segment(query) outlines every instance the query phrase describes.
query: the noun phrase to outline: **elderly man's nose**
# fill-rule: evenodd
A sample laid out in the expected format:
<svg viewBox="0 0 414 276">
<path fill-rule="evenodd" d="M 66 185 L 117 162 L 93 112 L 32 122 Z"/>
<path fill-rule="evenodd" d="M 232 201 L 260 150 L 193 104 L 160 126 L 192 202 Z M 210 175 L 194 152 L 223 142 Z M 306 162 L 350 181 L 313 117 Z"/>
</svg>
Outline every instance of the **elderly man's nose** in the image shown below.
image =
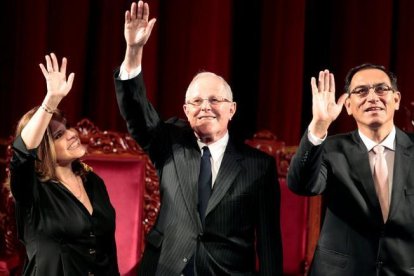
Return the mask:
<svg viewBox="0 0 414 276">
<path fill-rule="evenodd" d="M 202 99 L 202 102 L 201 107 L 204 108 L 211 108 L 211 104 L 209 100 L 210 99 Z"/>
</svg>

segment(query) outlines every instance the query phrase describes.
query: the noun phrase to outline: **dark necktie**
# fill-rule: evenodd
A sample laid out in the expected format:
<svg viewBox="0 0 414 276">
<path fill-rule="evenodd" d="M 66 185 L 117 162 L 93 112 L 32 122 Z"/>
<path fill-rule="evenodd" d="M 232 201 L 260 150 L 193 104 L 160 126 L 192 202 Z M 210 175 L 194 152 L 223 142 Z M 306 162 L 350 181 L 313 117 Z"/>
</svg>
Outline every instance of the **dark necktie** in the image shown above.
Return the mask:
<svg viewBox="0 0 414 276">
<path fill-rule="evenodd" d="M 198 188 L 198 209 L 199 215 L 201 219 L 202 224 L 204 224 L 204 218 L 211 192 L 212 179 L 211 162 L 210 160 L 211 154 L 208 147 L 206 146 L 202 147 L 203 153 L 201 158 Z M 195 276 L 194 268 L 195 270 L 194 263 L 194 256 L 192 256 L 187 265 L 183 271 L 183 275 L 188 276 Z"/>
<path fill-rule="evenodd" d="M 204 145 L 203 150 L 203 154 L 201 158 L 200 169 L 198 189 L 198 209 L 201 220 L 204 225 L 204 218 L 208 203 L 211 194 L 212 178 L 211 164 L 210 160 L 211 154 L 208 147 Z"/>
</svg>

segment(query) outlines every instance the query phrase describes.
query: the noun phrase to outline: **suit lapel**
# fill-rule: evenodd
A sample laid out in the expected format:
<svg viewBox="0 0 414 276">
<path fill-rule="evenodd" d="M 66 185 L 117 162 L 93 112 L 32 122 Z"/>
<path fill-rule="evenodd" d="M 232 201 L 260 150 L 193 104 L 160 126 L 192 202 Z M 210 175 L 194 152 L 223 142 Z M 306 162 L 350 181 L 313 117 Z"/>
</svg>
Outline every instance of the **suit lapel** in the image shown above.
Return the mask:
<svg viewBox="0 0 414 276">
<path fill-rule="evenodd" d="M 403 190 L 405 183 L 408 183 L 409 179 L 410 172 L 411 166 L 413 161 L 410 155 L 411 150 L 413 143 L 407 135 L 396 127 L 396 144 L 394 165 L 393 178 L 392 190 L 390 206 L 390 211 L 389 218 L 395 213 L 398 208 L 399 203 L 403 200 Z"/>
<path fill-rule="evenodd" d="M 356 176 L 357 181 L 354 182 L 360 184 L 365 191 L 368 199 L 368 201 L 375 211 L 377 217 L 382 220 L 382 216 L 380 204 L 377 195 L 373 178 L 372 171 L 370 167 L 369 159 L 367 149 L 359 135 L 357 130 L 352 133 L 352 137 L 357 146 L 349 148 L 349 151 L 344 151 L 350 161 L 350 166 L 352 171 Z"/>
<path fill-rule="evenodd" d="M 194 137 L 187 145 L 177 144 L 173 144 L 173 153 L 176 169 L 177 174 L 179 179 L 179 185 L 182 191 L 182 194 L 189 213 L 193 220 L 195 224 L 201 226 L 200 220 L 198 216 L 197 205 L 197 188 L 198 178 L 200 163 L 200 153 Z"/>
<path fill-rule="evenodd" d="M 224 154 L 223 158 L 213 189 L 212 194 L 209 200 L 206 212 L 206 217 L 210 211 L 213 210 L 222 199 L 235 180 L 241 169 L 239 161 L 242 157 L 239 153 L 237 153 L 232 143 L 229 141 Z"/>
</svg>

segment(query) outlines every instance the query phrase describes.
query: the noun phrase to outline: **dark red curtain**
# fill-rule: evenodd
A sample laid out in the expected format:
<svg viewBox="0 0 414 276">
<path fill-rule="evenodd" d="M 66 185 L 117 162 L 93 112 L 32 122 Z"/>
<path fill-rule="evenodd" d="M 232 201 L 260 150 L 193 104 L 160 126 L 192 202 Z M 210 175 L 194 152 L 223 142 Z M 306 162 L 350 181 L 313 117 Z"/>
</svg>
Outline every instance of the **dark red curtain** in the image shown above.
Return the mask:
<svg viewBox="0 0 414 276">
<path fill-rule="evenodd" d="M 226 78 L 232 87 L 238 106 L 238 113 L 231 127 L 233 134 L 241 139 L 249 138 L 256 130 L 269 129 L 290 145 L 297 144 L 311 117 L 310 77 L 317 75 L 319 70 L 327 68 L 333 71 L 336 77 L 338 94 L 342 92 L 344 77 L 349 68 L 367 61 L 384 65 L 397 74 L 404 106 L 409 106 L 414 97 L 411 91 L 414 56 L 413 16 L 414 2 L 410 0 L 338 0 L 264 0 L 258 1 L 214 0 L 179 0 L 171 1 L 149 0 L 152 15 L 158 19 L 144 53 L 143 70 L 150 98 L 164 119 L 176 115 L 183 117 L 182 107 L 185 91 L 190 80 L 198 71 L 205 70 L 216 72 Z M 117 109 L 112 77 L 113 71 L 123 60 L 125 44 L 123 36 L 124 13 L 132 1 L 112 0 L 65 0 L 57 1 L 47 0 L 31 1 L 15 0 L 3 2 L 0 11 L 0 137 L 6 137 L 12 134 L 17 120 L 30 108 L 41 103 L 45 93 L 45 82 L 38 66 L 44 59 L 44 55 L 52 51 L 60 57 L 65 56 L 69 59 L 69 72 L 76 72 L 75 83 L 70 95 L 62 103 L 61 107 L 73 123 L 85 117 L 89 118 L 102 129 L 125 131 L 125 125 Z M 331 128 L 330 134 L 351 130 L 356 126 L 344 111 Z M 402 109 L 397 117 L 397 125 L 403 128 L 406 121 Z"/>
</svg>

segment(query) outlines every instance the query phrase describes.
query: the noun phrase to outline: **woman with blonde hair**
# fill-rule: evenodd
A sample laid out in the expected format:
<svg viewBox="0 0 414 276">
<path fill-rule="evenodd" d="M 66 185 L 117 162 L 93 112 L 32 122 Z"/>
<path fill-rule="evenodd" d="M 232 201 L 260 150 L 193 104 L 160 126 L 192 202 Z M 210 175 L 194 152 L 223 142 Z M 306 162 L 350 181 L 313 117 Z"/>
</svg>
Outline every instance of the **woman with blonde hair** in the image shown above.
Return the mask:
<svg viewBox="0 0 414 276">
<path fill-rule="evenodd" d="M 80 142 L 77 132 L 73 129 L 69 128 L 63 115 L 57 108 L 59 103 L 70 92 L 74 78 L 74 72 L 66 78 L 67 59 L 63 58 L 60 68 L 56 56 L 52 53 L 46 56 L 46 65 L 39 64 L 46 81 L 47 93 L 41 105 L 32 109 L 21 118 L 16 131 L 16 136 L 13 146 L 13 155 L 10 165 L 10 187 L 15 200 L 18 236 L 26 247 L 27 259 L 24 266 L 23 275 L 119 275 L 116 252 L 115 237 L 115 212 L 102 179 L 79 160 L 85 153 L 85 149 Z"/>
</svg>

